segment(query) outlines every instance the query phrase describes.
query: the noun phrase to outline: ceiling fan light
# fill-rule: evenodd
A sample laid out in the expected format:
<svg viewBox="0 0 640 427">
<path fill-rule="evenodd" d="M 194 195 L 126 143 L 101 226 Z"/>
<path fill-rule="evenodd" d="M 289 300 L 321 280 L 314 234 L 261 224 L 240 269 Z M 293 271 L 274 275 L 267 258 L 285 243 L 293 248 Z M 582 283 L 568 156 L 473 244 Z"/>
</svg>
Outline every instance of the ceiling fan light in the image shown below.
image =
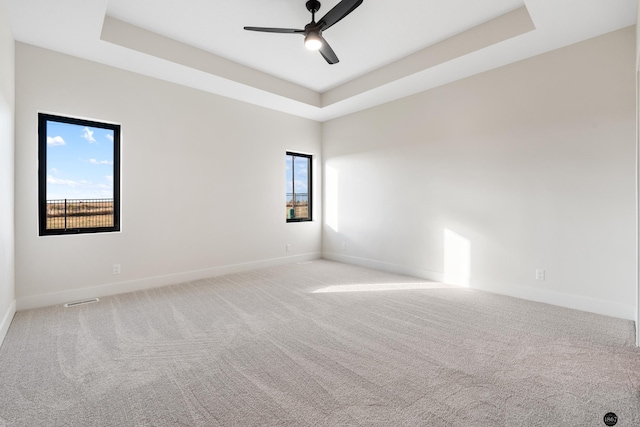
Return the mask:
<svg viewBox="0 0 640 427">
<path fill-rule="evenodd" d="M 305 47 L 310 50 L 319 50 L 322 45 L 322 41 L 320 37 L 317 33 L 313 32 L 310 32 L 305 38 Z"/>
</svg>

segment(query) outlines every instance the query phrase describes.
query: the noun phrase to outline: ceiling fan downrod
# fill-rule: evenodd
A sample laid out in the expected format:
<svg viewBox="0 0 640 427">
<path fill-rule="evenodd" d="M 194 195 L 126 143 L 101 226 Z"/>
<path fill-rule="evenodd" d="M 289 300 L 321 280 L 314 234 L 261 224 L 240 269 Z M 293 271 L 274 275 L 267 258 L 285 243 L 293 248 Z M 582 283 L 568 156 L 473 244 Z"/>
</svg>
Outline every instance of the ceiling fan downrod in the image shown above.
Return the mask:
<svg viewBox="0 0 640 427">
<path fill-rule="evenodd" d="M 315 13 L 319 11 L 321 6 L 321 3 L 317 0 L 310 0 L 306 2 L 306 7 L 308 11 L 312 13 L 312 22 L 315 22 Z"/>
</svg>

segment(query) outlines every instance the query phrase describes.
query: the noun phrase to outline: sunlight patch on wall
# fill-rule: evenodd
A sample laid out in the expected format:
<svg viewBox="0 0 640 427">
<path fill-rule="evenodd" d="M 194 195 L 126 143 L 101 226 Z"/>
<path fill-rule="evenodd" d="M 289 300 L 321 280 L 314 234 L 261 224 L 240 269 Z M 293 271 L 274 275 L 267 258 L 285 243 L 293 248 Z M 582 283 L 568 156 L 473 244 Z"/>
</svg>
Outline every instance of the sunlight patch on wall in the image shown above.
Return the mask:
<svg viewBox="0 0 640 427">
<path fill-rule="evenodd" d="M 470 287 L 470 267 L 471 245 L 468 239 L 456 233 L 449 229 L 444 229 L 444 283 L 466 287 Z"/>
<path fill-rule="evenodd" d="M 338 194 L 339 174 L 337 169 L 333 166 L 327 165 L 326 169 L 325 188 L 325 207 L 326 223 L 330 228 L 336 232 L 338 232 Z"/>
</svg>

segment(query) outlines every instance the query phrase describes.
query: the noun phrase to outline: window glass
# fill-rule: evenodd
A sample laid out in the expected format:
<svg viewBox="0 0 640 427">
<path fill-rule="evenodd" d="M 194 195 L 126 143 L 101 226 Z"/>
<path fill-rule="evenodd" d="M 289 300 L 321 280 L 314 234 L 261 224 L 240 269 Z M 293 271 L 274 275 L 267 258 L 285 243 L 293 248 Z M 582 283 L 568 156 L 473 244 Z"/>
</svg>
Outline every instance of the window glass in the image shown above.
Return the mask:
<svg viewBox="0 0 640 427">
<path fill-rule="evenodd" d="M 312 177 L 311 164 L 312 156 L 298 153 L 287 152 L 286 159 L 286 219 L 288 222 L 311 221 L 312 204 L 311 185 L 311 177 Z"/>
<path fill-rule="evenodd" d="M 39 165 L 40 235 L 81 233 L 115 231 L 119 230 L 119 216 L 120 126 L 112 124 L 44 114 L 39 114 Z"/>
</svg>

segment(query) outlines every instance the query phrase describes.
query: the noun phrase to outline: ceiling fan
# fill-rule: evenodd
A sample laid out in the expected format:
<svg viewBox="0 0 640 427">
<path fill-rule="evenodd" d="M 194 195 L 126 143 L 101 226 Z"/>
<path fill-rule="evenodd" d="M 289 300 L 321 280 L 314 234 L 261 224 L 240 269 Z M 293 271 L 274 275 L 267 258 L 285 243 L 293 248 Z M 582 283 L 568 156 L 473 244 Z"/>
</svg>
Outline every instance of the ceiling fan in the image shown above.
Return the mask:
<svg viewBox="0 0 640 427">
<path fill-rule="evenodd" d="M 321 5 L 319 1 L 315 0 L 310 0 L 306 2 L 306 8 L 312 13 L 312 20 L 302 29 L 273 28 L 263 27 L 244 27 L 244 30 L 274 33 L 297 34 L 305 35 L 305 45 L 308 49 L 315 50 L 319 50 L 320 53 L 329 64 L 335 64 L 339 62 L 338 57 L 322 35 L 323 32 L 341 20 L 362 4 L 363 0 L 343 0 L 328 12 L 317 22 L 315 22 L 315 13 L 319 10 Z"/>
</svg>

